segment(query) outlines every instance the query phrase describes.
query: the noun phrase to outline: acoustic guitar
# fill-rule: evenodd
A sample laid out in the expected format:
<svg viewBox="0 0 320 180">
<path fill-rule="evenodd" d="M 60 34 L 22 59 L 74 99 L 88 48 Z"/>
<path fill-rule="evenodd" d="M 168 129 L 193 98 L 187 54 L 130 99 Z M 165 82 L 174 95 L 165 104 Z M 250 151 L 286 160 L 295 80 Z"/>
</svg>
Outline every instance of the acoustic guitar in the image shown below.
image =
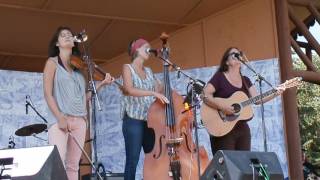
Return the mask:
<svg viewBox="0 0 320 180">
<path fill-rule="evenodd" d="M 232 106 L 235 112 L 234 114 L 228 115 L 221 111 L 211 107 L 203 102 L 201 109 L 201 115 L 204 125 L 209 133 L 214 136 L 219 137 L 223 136 L 229 133 L 234 127 L 238 121 L 247 121 L 252 119 L 253 115 L 253 109 L 251 105 L 255 103 L 265 97 L 275 94 L 277 91 L 276 89 L 272 89 L 260 95 L 250 98 L 242 91 L 238 91 L 233 94 L 228 98 L 214 98 L 214 102 L 228 106 Z M 302 79 L 301 77 L 298 77 L 288 80 L 282 84 L 281 83 L 278 87 L 285 89 L 294 87 L 300 85 Z"/>
</svg>

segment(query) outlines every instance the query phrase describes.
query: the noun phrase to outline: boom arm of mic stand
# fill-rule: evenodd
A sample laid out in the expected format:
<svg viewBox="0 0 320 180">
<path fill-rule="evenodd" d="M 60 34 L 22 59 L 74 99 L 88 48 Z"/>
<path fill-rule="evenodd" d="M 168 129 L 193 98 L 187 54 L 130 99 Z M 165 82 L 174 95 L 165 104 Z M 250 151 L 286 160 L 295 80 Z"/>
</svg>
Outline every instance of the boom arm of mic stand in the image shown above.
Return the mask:
<svg viewBox="0 0 320 180">
<path fill-rule="evenodd" d="M 34 108 L 36 107 L 34 107 L 28 102 L 27 101 L 27 105 L 31 107 L 36 114 L 46 123 L 48 123 L 48 121 Z"/>
<path fill-rule="evenodd" d="M 158 58 L 165 62 L 166 63 L 177 71 L 178 71 L 179 74 L 183 74 L 185 77 L 189 78 L 190 81 L 197 82 L 198 80 L 193 78 L 181 70 L 181 67 L 178 66 L 167 59 L 164 58 L 160 56 Z"/>
<path fill-rule="evenodd" d="M 250 65 L 245 62 L 240 58 L 237 59 L 243 64 L 250 70 L 253 72 L 258 79 L 256 80 L 260 81 L 262 80 L 267 84 L 273 89 L 275 89 L 273 85 L 262 76 L 260 75 L 262 74 L 257 73 Z"/>
</svg>

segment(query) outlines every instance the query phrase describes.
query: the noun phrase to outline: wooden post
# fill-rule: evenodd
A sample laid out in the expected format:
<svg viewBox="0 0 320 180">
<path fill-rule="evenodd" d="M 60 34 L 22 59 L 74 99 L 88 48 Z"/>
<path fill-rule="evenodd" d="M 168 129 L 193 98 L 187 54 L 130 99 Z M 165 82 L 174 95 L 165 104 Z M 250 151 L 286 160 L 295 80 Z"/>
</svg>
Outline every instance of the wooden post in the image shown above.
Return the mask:
<svg viewBox="0 0 320 180">
<path fill-rule="evenodd" d="M 289 175 L 290 179 L 303 179 L 301 152 L 300 136 L 299 127 L 299 123 L 297 107 L 296 93 L 295 89 L 289 89 L 283 94 L 284 114 L 284 120 L 285 138 L 287 151 L 287 155 L 289 168 Z M 279 58 L 280 67 L 281 73 L 281 77 L 282 81 L 289 79 L 293 77 L 292 72 L 292 61 L 290 47 L 290 32 L 288 12 L 288 5 L 287 0 L 274 0 L 275 4 L 276 11 L 277 29 L 278 36 Z"/>
</svg>

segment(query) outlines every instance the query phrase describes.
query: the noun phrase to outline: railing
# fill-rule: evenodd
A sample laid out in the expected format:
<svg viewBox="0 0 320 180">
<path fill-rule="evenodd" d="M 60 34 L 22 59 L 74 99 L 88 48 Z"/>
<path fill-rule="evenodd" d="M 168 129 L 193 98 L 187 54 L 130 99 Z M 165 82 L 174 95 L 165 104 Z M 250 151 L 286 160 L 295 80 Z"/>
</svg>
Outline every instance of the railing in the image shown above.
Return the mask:
<svg viewBox="0 0 320 180">
<path fill-rule="evenodd" d="M 314 37 L 309 30 L 309 26 L 314 23 L 315 19 L 320 25 L 320 16 L 319 7 L 314 3 L 317 1 L 307 0 L 288 0 L 289 5 L 288 6 L 288 11 L 290 19 L 297 28 L 291 34 L 290 41 L 292 47 L 300 58 L 307 68 L 307 70 L 303 71 L 292 71 L 293 75 L 303 77 L 304 81 L 307 81 L 316 84 L 320 84 L 320 74 L 317 69 L 312 60 L 312 55 L 311 51 L 314 50 L 320 57 L 320 45 Z M 310 12 L 310 16 L 304 21 L 300 20 L 294 11 L 292 6 L 296 6 L 303 7 Z M 307 43 L 301 42 L 296 41 L 296 33 L 302 34 L 307 41 Z M 300 49 L 304 47 L 306 54 Z"/>
</svg>

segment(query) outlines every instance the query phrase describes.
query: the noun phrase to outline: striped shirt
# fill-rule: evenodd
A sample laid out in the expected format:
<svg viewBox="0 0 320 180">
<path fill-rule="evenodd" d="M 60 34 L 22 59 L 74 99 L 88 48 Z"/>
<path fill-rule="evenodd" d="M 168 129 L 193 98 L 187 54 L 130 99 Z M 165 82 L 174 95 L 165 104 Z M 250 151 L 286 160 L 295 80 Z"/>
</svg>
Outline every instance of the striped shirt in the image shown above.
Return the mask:
<svg viewBox="0 0 320 180">
<path fill-rule="evenodd" d="M 123 96 L 121 102 L 121 110 L 122 118 L 125 112 L 129 117 L 140 120 L 147 120 L 147 116 L 148 110 L 151 104 L 154 102 L 155 98 L 152 96 L 143 96 L 139 97 L 133 96 Z M 146 73 L 146 77 L 145 79 L 141 79 L 139 75 L 138 75 L 130 64 L 127 64 L 131 72 L 133 85 L 134 88 L 150 91 L 154 91 L 155 89 L 155 78 L 151 69 L 146 67 L 144 68 Z"/>
<path fill-rule="evenodd" d="M 55 99 L 59 109 L 61 112 L 67 115 L 78 116 L 82 117 L 87 115 L 86 107 L 85 80 L 83 76 L 79 70 L 73 70 L 71 73 L 67 71 L 59 64 L 57 60 L 53 60 L 56 64 L 56 69 L 54 77 L 53 88 L 53 95 Z M 52 113 L 51 112 L 52 117 L 50 123 L 49 121 L 49 126 L 57 122 Z"/>
</svg>

